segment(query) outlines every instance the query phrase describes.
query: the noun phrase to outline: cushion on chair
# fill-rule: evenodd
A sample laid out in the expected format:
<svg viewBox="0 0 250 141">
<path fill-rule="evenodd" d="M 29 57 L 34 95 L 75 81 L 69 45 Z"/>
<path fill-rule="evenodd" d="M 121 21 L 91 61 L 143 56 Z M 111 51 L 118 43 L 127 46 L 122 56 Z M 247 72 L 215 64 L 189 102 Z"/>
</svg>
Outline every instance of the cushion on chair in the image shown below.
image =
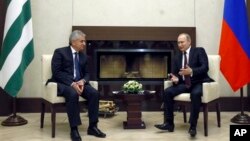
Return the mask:
<svg viewBox="0 0 250 141">
<path fill-rule="evenodd" d="M 44 85 L 44 89 L 43 98 L 51 103 L 63 103 L 65 102 L 65 98 L 61 96 L 57 96 L 57 83 L 54 82 L 50 82 L 46 85 Z M 90 81 L 90 83 L 89 81 L 90 85 L 96 89 L 98 88 L 98 82 L 96 81 Z M 79 100 L 80 101 L 87 101 L 84 98 L 80 97 Z"/>
</svg>

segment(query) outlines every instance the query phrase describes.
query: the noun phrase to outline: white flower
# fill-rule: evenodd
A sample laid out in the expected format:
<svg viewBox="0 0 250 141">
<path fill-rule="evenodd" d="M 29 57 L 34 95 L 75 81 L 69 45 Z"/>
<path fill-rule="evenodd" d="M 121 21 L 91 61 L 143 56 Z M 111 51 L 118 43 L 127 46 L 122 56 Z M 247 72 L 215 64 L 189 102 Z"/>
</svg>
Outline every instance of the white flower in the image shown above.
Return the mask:
<svg viewBox="0 0 250 141">
<path fill-rule="evenodd" d="M 129 81 L 123 85 L 123 89 L 125 93 L 129 93 L 136 94 L 140 91 L 142 90 L 142 84 L 134 80 L 131 80 Z"/>
</svg>

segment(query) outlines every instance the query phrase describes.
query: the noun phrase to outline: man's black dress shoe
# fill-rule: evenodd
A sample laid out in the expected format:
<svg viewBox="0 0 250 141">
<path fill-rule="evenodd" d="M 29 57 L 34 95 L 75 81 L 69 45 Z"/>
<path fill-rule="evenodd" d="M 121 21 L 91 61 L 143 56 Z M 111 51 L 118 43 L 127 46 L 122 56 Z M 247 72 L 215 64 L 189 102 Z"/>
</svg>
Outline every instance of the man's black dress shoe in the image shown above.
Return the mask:
<svg viewBox="0 0 250 141">
<path fill-rule="evenodd" d="M 90 127 L 92 128 L 88 128 L 87 134 L 89 135 L 93 135 L 97 137 L 104 138 L 106 137 L 106 134 L 104 133 L 96 127 Z"/>
<path fill-rule="evenodd" d="M 79 130 L 71 130 L 70 136 L 71 134 L 71 140 L 74 141 L 82 141 L 81 137 L 78 131 Z"/>
<path fill-rule="evenodd" d="M 174 130 L 174 124 L 165 123 L 163 124 L 156 124 L 155 127 L 162 130 L 168 130 L 169 132 L 173 132 Z"/>
<path fill-rule="evenodd" d="M 192 127 L 189 129 L 189 133 L 191 137 L 195 137 L 197 132 L 196 130 L 197 129 Z"/>
</svg>

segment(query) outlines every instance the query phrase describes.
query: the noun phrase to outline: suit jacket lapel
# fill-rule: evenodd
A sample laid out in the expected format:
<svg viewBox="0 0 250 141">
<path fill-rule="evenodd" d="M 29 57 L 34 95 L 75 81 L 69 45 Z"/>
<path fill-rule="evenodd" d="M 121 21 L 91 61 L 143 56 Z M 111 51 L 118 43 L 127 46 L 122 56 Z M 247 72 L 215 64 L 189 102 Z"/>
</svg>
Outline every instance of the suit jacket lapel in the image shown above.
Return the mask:
<svg viewBox="0 0 250 141">
<path fill-rule="evenodd" d="M 67 56 L 71 58 L 70 59 L 73 63 L 73 56 L 70 46 L 67 48 Z"/>
<path fill-rule="evenodd" d="M 190 65 L 193 61 L 193 57 L 192 57 L 194 54 L 194 48 L 192 46 L 190 49 L 189 56 L 189 60 L 188 61 L 189 67 Z"/>
</svg>

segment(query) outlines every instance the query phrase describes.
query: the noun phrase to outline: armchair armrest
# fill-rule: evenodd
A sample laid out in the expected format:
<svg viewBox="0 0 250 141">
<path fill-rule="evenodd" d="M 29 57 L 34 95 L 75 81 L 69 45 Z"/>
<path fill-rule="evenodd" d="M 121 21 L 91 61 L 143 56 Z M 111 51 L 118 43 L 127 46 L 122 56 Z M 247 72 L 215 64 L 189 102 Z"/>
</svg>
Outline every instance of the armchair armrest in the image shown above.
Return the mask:
<svg viewBox="0 0 250 141">
<path fill-rule="evenodd" d="M 164 82 L 164 89 L 165 89 L 173 85 L 173 82 L 168 80 L 167 80 L 165 81 Z"/>
<path fill-rule="evenodd" d="M 96 81 L 89 81 L 89 84 L 94 88 L 97 90 L 98 90 L 98 82 Z"/>
<path fill-rule="evenodd" d="M 208 82 L 210 83 L 205 82 L 204 84 L 203 82 L 203 94 L 202 101 L 203 103 L 207 103 L 220 97 L 219 90 L 219 86 L 218 82 Z"/>
<path fill-rule="evenodd" d="M 43 85 L 43 98 L 48 101 L 52 103 L 57 103 L 64 102 L 65 100 L 63 97 L 57 96 L 57 83 L 53 82 L 49 82 L 47 85 Z"/>
</svg>

